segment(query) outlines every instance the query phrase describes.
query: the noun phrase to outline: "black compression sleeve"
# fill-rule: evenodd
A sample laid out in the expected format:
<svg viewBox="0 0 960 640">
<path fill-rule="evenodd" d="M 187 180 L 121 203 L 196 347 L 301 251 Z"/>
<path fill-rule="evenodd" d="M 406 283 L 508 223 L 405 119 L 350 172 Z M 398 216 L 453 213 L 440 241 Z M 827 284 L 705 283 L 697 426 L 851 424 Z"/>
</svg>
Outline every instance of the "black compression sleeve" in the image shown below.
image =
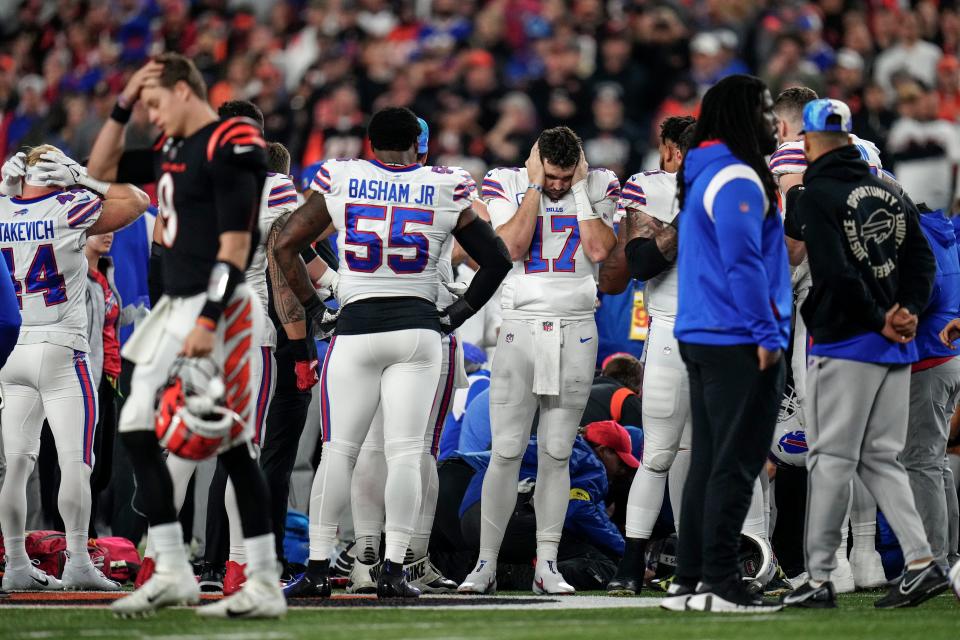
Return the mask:
<svg viewBox="0 0 960 640">
<path fill-rule="evenodd" d="M 300 256 L 303 260 L 305 264 L 309 264 L 313 260 L 319 256 L 317 252 L 312 245 L 309 245 L 300 251 Z"/>
<path fill-rule="evenodd" d="M 162 296 L 164 292 L 162 268 L 162 261 L 163 247 L 160 243 L 152 242 L 151 249 L 148 265 L 148 271 L 147 275 L 148 285 L 148 293 L 152 308 Z"/>
<path fill-rule="evenodd" d="M 803 241 L 802 229 L 799 218 L 796 205 L 804 191 L 803 185 L 795 185 L 786 192 L 785 203 L 784 232 L 787 237 L 797 241 Z"/>
<path fill-rule="evenodd" d="M 512 267 L 509 251 L 501 238 L 496 235 L 489 223 L 477 217 L 465 226 L 454 230 L 453 234 L 469 256 L 475 260 L 480 267 L 463 296 L 463 300 L 467 302 L 474 311 L 479 310 L 493 295 Z"/>
<path fill-rule="evenodd" d="M 129 183 L 139 185 L 149 184 L 157 181 L 154 172 L 154 156 L 155 152 L 151 149 L 131 149 L 123 152 L 118 163 L 116 183 Z"/>
<path fill-rule="evenodd" d="M 655 240 L 651 238 L 634 238 L 628 242 L 624 249 L 629 270 L 632 277 L 642 281 L 646 281 L 662 273 L 670 267 L 671 263 L 662 254 Z"/>
</svg>

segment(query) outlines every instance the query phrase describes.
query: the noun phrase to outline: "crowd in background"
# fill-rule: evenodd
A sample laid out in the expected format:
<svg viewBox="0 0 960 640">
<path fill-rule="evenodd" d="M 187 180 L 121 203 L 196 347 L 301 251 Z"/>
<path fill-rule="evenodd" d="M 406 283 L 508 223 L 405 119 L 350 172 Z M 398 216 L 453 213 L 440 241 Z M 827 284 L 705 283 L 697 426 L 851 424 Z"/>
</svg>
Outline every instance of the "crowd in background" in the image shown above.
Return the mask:
<svg viewBox="0 0 960 640">
<path fill-rule="evenodd" d="M 696 114 L 701 95 L 721 77 L 748 71 L 766 80 L 773 94 L 798 83 L 849 103 L 854 113 L 856 134 L 879 145 L 885 164 L 900 175 L 904 165 L 952 172 L 960 157 L 960 8 L 951 0 L 675 0 L 125 0 L 16 0 L 0 4 L 0 155 L 7 156 L 22 145 L 52 142 L 74 157 L 85 157 L 127 77 L 149 55 L 166 50 L 190 55 L 206 77 L 214 107 L 230 99 L 252 99 L 265 113 L 267 138 L 289 146 L 295 170 L 323 158 L 364 155 L 364 126 L 371 113 L 385 105 L 408 106 L 432 125 L 431 156 L 435 163 L 463 166 L 479 177 L 490 167 L 521 164 L 538 131 L 563 123 L 581 134 L 589 164 L 613 169 L 621 179 L 653 164 L 659 122 L 669 115 Z M 135 111 L 130 143 L 148 144 L 154 136 L 142 108 Z"/>
</svg>

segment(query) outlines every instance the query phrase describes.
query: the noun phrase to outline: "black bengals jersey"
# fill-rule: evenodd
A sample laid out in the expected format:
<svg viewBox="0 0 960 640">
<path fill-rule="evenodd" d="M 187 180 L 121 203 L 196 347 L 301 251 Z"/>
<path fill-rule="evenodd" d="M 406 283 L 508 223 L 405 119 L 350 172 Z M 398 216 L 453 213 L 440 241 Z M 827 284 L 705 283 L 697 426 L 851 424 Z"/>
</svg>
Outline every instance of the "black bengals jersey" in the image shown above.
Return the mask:
<svg viewBox="0 0 960 640">
<path fill-rule="evenodd" d="M 187 138 L 160 138 L 154 148 L 154 174 L 157 178 L 158 223 L 162 227 L 164 293 L 178 297 L 189 296 L 205 292 L 219 248 L 219 234 L 228 231 L 250 231 L 254 236 L 251 243 L 251 255 L 257 244 L 257 222 L 263 185 L 267 174 L 266 144 L 256 123 L 244 118 L 232 118 L 211 123 Z"/>
</svg>

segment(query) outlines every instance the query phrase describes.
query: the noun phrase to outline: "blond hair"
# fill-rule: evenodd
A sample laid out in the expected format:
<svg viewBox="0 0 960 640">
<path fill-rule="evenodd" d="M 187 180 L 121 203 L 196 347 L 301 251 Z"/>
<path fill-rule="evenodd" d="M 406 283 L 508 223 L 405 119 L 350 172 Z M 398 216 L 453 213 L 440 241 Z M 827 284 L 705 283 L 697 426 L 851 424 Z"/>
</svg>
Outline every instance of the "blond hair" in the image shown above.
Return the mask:
<svg viewBox="0 0 960 640">
<path fill-rule="evenodd" d="M 26 166 L 33 166 L 40 162 L 41 157 L 44 153 L 51 152 L 65 155 L 60 149 L 53 145 L 47 144 L 43 144 L 38 146 L 30 148 L 27 152 L 26 157 Z"/>
</svg>

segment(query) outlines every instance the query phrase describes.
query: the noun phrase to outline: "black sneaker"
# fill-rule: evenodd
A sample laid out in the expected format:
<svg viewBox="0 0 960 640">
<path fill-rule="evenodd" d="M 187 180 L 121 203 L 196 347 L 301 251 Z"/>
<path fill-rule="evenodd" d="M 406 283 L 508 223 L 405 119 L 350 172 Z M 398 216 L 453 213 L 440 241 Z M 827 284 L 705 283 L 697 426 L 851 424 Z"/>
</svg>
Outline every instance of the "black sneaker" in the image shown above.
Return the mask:
<svg viewBox="0 0 960 640">
<path fill-rule="evenodd" d="M 681 579 L 677 578 L 669 585 L 666 595 L 660 604 L 661 608 L 672 611 L 685 611 L 688 600 L 697 593 L 696 586 L 690 586 Z"/>
<path fill-rule="evenodd" d="M 606 586 L 607 595 L 612 596 L 626 597 L 639 595 L 642 589 L 642 582 L 630 577 L 624 577 L 614 576 Z"/>
<path fill-rule="evenodd" d="M 778 566 L 775 575 L 768 584 L 764 587 L 763 592 L 765 596 L 772 597 L 781 597 L 795 590 L 788 580 L 782 568 Z"/>
<path fill-rule="evenodd" d="M 225 574 L 225 570 L 224 566 L 216 566 L 212 564 L 205 563 L 201 572 L 198 584 L 200 591 L 204 593 L 222 593 L 223 589 L 223 582 Z"/>
<path fill-rule="evenodd" d="M 762 613 L 775 612 L 782 609 L 782 604 L 765 602 L 759 594 L 749 592 L 747 586 L 739 576 L 733 576 L 719 583 L 703 585 L 698 591 L 686 601 L 686 610 L 693 611 L 732 613 Z"/>
<path fill-rule="evenodd" d="M 314 561 L 310 560 L 305 572 L 283 588 L 284 595 L 288 598 L 330 598 L 332 590 L 329 576 L 330 568 L 330 560 L 320 561 Z"/>
<path fill-rule="evenodd" d="M 925 601 L 938 595 L 949 588 L 949 581 L 943 570 L 935 561 L 931 561 L 925 567 L 914 570 L 906 570 L 902 576 L 890 588 L 888 594 L 874 603 L 876 608 L 896 608 L 917 606 Z"/>
<path fill-rule="evenodd" d="M 821 609 L 830 608 L 836 608 L 836 596 L 834 587 L 831 581 L 826 581 L 821 585 L 817 587 L 808 581 L 791 592 L 782 596 L 781 601 L 785 606 L 792 607 L 815 608 Z"/>
<path fill-rule="evenodd" d="M 377 583 L 377 596 L 381 599 L 406 598 L 418 598 L 421 594 L 420 590 L 410 585 L 407 581 L 405 572 L 402 564 L 396 564 L 388 560 L 384 560 Z"/>
</svg>

